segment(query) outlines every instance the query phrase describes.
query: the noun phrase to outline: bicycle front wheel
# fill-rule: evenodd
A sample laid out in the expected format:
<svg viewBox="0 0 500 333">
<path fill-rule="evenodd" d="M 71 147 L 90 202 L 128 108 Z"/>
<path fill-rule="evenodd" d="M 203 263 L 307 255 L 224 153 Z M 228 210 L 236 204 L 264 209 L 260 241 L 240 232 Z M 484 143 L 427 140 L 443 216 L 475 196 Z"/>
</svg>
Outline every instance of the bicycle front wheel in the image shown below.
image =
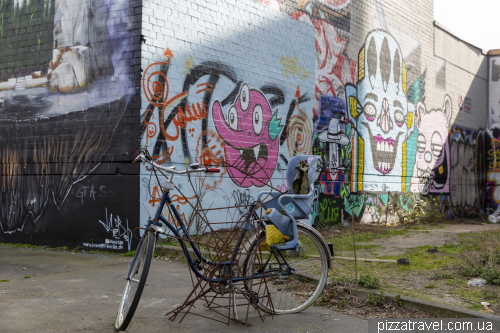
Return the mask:
<svg viewBox="0 0 500 333">
<path fill-rule="evenodd" d="M 129 276 L 128 275 L 123 295 L 121 299 L 115 324 L 116 330 L 123 331 L 129 326 L 137 307 L 146 282 L 155 246 L 156 237 L 154 232 L 146 231 L 143 241 L 139 245 L 138 252 L 134 262 L 132 260 L 132 269 Z"/>
<path fill-rule="evenodd" d="M 245 261 L 244 271 L 246 276 L 252 276 L 256 273 L 266 272 L 264 277 L 251 279 L 246 282 L 246 290 L 251 289 L 252 293 L 260 295 L 260 307 L 265 311 L 277 314 L 283 314 L 300 312 L 311 306 L 320 295 L 326 283 L 328 274 L 328 259 L 325 247 L 321 239 L 305 226 L 298 224 L 299 251 L 292 250 L 282 251 L 275 249 L 274 253 L 267 250 L 261 250 L 262 258 L 254 258 L 260 253 L 254 249 L 265 241 L 265 234 L 261 235 L 259 240 L 255 239 L 250 247 L 249 254 Z M 284 264 L 284 258 L 292 270 L 290 274 L 288 266 Z M 276 276 L 268 276 L 274 274 L 280 274 Z"/>
</svg>

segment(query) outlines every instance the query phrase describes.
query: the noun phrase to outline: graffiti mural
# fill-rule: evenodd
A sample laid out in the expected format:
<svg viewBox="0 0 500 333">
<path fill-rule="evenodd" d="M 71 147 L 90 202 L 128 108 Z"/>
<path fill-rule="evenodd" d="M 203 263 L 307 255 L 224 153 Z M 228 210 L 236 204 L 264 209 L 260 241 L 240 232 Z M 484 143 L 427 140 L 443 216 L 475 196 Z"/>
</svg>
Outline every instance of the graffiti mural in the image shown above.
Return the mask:
<svg viewBox="0 0 500 333">
<path fill-rule="evenodd" d="M 451 205 L 458 211 L 464 210 L 467 216 L 469 211 L 473 211 L 477 203 L 475 159 L 475 153 L 477 132 L 461 128 L 453 127 L 450 133 L 450 153 L 451 157 L 450 184 L 450 193 Z"/>
<path fill-rule="evenodd" d="M 489 88 L 489 119 L 489 129 L 500 128 L 500 60 L 499 56 L 494 58 L 490 59 Z"/>
<path fill-rule="evenodd" d="M 491 57 L 489 60 L 489 96 L 488 129 L 485 134 L 486 152 L 486 163 L 485 168 L 487 172 L 487 205 L 488 220 L 494 223 L 500 222 L 500 187 L 498 183 L 500 179 L 500 57 Z"/>
<path fill-rule="evenodd" d="M 141 145 L 147 146 L 156 163 L 175 166 L 180 169 L 196 161 L 203 166 L 221 167 L 222 173 L 215 175 L 200 175 L 197 180 L 201 186 L 198 190 L 206 194 L 203 198 L 204 206 L 218 205 L 245 204 L 252 198 L 256 198 L 266 182 L 271 181 L 276 188 L 287 190 L 286 181 L 282 179 L 289 159 L 298 154 L 310 154 L 312 150 L 312 115 L 314 84 L 314 33 L 306 23 L 297 25 L 297 21 L 287 16 L 269 16 L 264 8 L 262 13 L 257 13 L 281 29 L 261 29 L 254 19 L 246 32 L 242 32 L 237 24 L 225 22 L 220 28 L 233 31 L 235 38 L 221 39 L 218 48 L 197 44 L 190 54 L 179 41 L 190 39 L 191 33 L 181 33 L 157 55 L 162 61 L 150 61 L 143 74 L 142 94 L 147 103 L 142 109 L 141 130 Z M 267 42 L 255 44 L 245 50 L 246 63 L 241 62 L 241 40 L 246 40 L 249 35 Z M 293 30 L 305 41 L 299 45 L 288 42 L 281 37 L 280 31 Z M 245 3 L 238 2 L 231 17 L 247 18 Z M 178 178 L 184 193 L 189 196 L 196 195 L 184 179 Z M 141 187 L 141 202 L 146 203 L 154 183 L 148 188 Z M 149 178 L 151 171 L 142 165 L 140 173 Z M 221 37 L 215 28 L 211 33 L 215 39 Z M 236 167 L 224 167 L 225 163 L 233 165 L 238 161 L 242 163 Z M 183 206 L 186 217 L 190 216 L 189 207 Z M 141 208 L 141 217 L 147 216 L 147 211 Z M 275 1 L 267 1 L 265 5 L 274 6 Z M 252 177 L 245 177 L 243 173 L 249 173 Z M 195 30 L 203 31 L 200 25 Z"/>
<path fill-rule="evenodd" d="M 258 71 L 268 76 L 255 79 L 246 65 L 233 61 L 238 47 L 232 40 L 222 42 L 221 51 L 198 47 L 187 54 L 174 43 L 165 45 L 164 57 L 169 61 L 152 63 L 143 85 L 145 95 L 149 96 L 149 106 L 145 107 L 141 127 L 143 143 L 152 147 L 155 159 L 161 163 L 187 165 L 193 161 L 206 165 L 223 165 L 223 161 L 234 162 L 242 156 L 250 156 L 265 167 L 246 179 L 235 170 L 223 169 L 224 175 L 203 179 L 204 188 L 217 192 L 234 193 L 235 189 L 249 189 L 249 195 L 255 198 L 262 183 L 268 180 L 275 181 L 279 189 L 287 189 L 283 175 L 290 157 L 299 154 L 314 154 L 322 157 L 316 175 L 313 211 L 310 221 L 314 224 L 339 224 L 335 208 L 339 208 L 346 216 L 354 216 L 367 223 L 391 222 L 387 206 L 396 204 L 409 210 L 417 197 L 432 195 L 441 198 L 441 210 L 451 217 L 466 216 L 481 207 L 484 195 L 478 182 L 482 169 L 481 154 L 477 148 L 484 135 L 452 124 L 453 94 L 440 91 L 441 104 L 431 105 L 426 101 L 427 64 L 422 61 L 422 41 L 404 31 L 386 18 L 384 0 L 375 0 L 370 29 L 362 44 L 353 48 L 351 22 L 354 1 L 317 0 L 299 1 L 291 5 L 280 1 L 254 0 L 257 4 L 285 12 L 307 32 L 310 45 L 302 50 L 279 44 L 271 52 L 260 47 L 251 51 L 262 65 L 272 62 L 274 67 Z M 446 90 L 445 62 L 436 60 L 436 85 Z M 272 40 L 274 32 L 259 32 L 255 35 L 265 40 Z M 243 162 L 245 171 L 255 170 L 254 162 L 249 159 Z M 262 7 L 256 7 L 259 14 L 272 12 Z M 275 23 L 282 24 L 281 18 L 274 17 Z"/>
<path fill-rule="evenodd" d="M 104 221 L 101 211 L 113 208 L 114 216 L 138 216 L 138 209 L 133 203 L 138 195 L 130 192 L 122 198 L 124 179 L 132 190 L 138 177 L 129 170 L 130 159 L 137 147 L 132 141 L 132 111 L 128 106 L 134 95 L 134 86 L 139 85 L 127 57 L 137 49 L 129 32 L 135 29 L 131 20 L 121 20 L 135 10 L 125 1 L 117 1 L 107 6 L 98 6 L 95 2 L 65 1 L 35 1 L 26 2 L 4 1 L 0 4 L 1 19 L 0 96 L 0 196 L 0 241 L 23 242 L 28 241 L 46 245 L 82 246 L 93 243 L 104 243 L 110 231 L 97 224 L 89 225 L 88 220 Z M 115 206 L 120 197 L 129 206 L 121 209 Z M 89 214 L 76 214 L 83 207 Z M 127 238 L 122 249 L 131 247 Z M 15 25 L 14 34 L 6 32 Z M 118 28 L 117 23 L 122 21 L 122 27 Z M 128 227 L 134 226 L 135 220 Z"/>
<path fill-rule="evenodd" d="M 446 94 L 442 110 L 427 110 L 425 104 L 418 102 L 416 113 L 416 126 L 418 130 L 416 159 L 413 171 L 411 186 L 411 192 L 423 194 L 449 192 L 450 164 L 450 156 L 448 140 L 448 129 L 450 126 L 452 107 L 451 98 Z"/>
<path fill-rule="evenodd" d="M 354 0 L 300 0 L 296 2 L 296 6 L 295 10 L 304 12 L 311 16 L 311 18 L 324 21 L 340 30 L 345 34 L 349 34 L 351 29 L 351 10 Z"/>
<path fill-rule="evenodd" d="M 359 51 L 359 80 L 356 86 L 350 84 L 346 88 L 346 95 L 349 118 L 356 130 L 356 147 L 353 156 L 353 191 L 388 192 L 386 191 L 401 192 L 406 191 L 405 185 L 406 179 L 408 152 L 407 141 L 414 129 L 414 104 L 408 100 L 407 95 L 406 70 L 398 43 L 388 32 L 377 30 L 372 32 L 367 36 L 364 47 Z"/>
<path fill-rule="evenodd" d="M 492 138 L 489 142 L 487 153 L 487 183 L 489 190 L 489 202 L 488 204 L 490 208 L 489 217 L 489 221 L 496 223 L 500 215 L 500 186 L 498 186 L 500 181 L 500 138 Z"/>
<path fill-rule="evenodd" d="M 257 198 L 263 184 L 271 180 L 276 190 L 287 191 L 286 168 L 291 157 L 302 154 L 320 156 L 314 183 L 313 212 L 308 222 L 315 225 L 339 224 L 342 217 L 368 223 L 391 223 L 390 208 L 396 204 L 409 211 L 417 199 L 438 201 L 447 217 L 464 217 L 485 212 L 493 223 L 500 220 L 500 56 L 489 57 L 488 102 L 488 124 L 466 127 L 460 115 L 472 99 L 479 110 L 483 102 L 473 88 L 462 92 L 452 83 L 454 64 L 436 56 L 422 54 L 429 36 L 400 22 L 409 6 L 405 3 L 396 9 L 386 0 L 296 0 L 234 0 L 229 11 L 224 1 L 211 5 L 212 14 L 206 15 L 195 0 L 185 0 L 185 10 L 181 13 L 174 2 L 165 1 L 161 5 L 144 2 L 144 8 L 155 8 L 152 22 L 138 26 L 134 23 L 139 15 L 148 18 L 151 14 L 136 15 L 133 3 L 121 0 L 106 4 L 68 0 L 0 0 L 0 207 L 0 242 L 30 241 L 41 244 L 66 245 L 125 250 L 133 247 L 130 231 L 147 219 L 159 202 L 160 189 L 149 166 L 131 167 L 131 156 L 140 147 L 147 147 L 157 163 L 182 169 L 193 163 L 221 168 L 221 174 L 192 176 L 197 188 L 190 189 L 184 176 L 174 181 L 188 198 L 203 200 L 204 206 L 248 204 Z M 191 214 L 188 203 L 178 197 L 174 199 L 186 222 Z M 233 164 L 243 157 L 240 170 L 225 167 L 225 163 Z M 88 214 L 80 216 L 74 212 L 84 209 Z M 236 209 L 234 216 L 245 213 Z"/>
<path fill-rule="evenodd" d="M 240 169 L 228 168 L 232 180 L 241 187 L 248 187 L 254 185 L 260 187 L 268 182 L 274 171 L 278 160 L 279 144 L 278 136 L 282 130 L 281 119 L 277 117 L 277 112 L 272 110 L 264 94 L 259 89 L 250 89 L 247 84 L 242 84 L 234 104 L 230 105 L 225 121 L 220 101 L 216 100 L 212 108 L 212 115 L 216 129 L 226 146 L 226 161 L 231 165 L 236 165 L 238 160 L 243 158 L 244 167 Z"/>
</svg>

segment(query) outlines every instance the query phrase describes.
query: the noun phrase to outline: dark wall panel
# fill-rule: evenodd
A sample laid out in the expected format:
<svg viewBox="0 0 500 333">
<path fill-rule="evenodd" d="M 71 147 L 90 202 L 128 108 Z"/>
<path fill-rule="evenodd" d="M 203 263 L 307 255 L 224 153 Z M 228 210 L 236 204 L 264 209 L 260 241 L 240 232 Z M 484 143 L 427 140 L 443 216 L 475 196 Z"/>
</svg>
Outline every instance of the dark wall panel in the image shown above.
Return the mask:
<svg viewBox="0 0 500 333">
<path fill-rule="evenodd" d="M 140 7 L 140 3 L 127 1 L 103 2 L 84 2 L 77 0 L 34 0 L 29 2 L 4 1 L 0 7 L 4 19 L 1 24 L 0 69 L 0 242 L 17 242 L 56 246 L 81 247 L 92 249 L 130 251 L 131 232 L 138 224 L 138 170 L 132 168 L 132 156 L 138 148 L 140 97 L 137 93 L 140 82 L 140 71 L 135 64 L 140 56 L 140 15 L 134 15 L 135 7 Z"/>
</svg>

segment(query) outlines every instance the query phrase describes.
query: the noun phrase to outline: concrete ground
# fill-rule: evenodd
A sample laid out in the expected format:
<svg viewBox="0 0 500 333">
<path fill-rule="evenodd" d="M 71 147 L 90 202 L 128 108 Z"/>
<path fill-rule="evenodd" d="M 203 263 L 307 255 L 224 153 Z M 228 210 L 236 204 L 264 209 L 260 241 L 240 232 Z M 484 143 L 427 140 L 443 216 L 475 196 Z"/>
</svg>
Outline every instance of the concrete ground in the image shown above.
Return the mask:
<svg viewBox="0 0 500 333">
<path fill-rule="evenodd" d="M 118 306 L 125 283 L 123 277 L 126 273 L 130 258 L 114 255 L 87 254 L 55 251 L 14 248 L 0 244 L 0 280 L 6 279 L 10 282 L 0 282 L 0 332 L 115 332 L 114 323 Z M 165 315 L 174 305 L 182 303 L 192 289 L 187 265 L 177 262 L 153 261 L 146 288 L 133 321 L 127 332 L 269 332 L 349 332 L 356 333 L 367 332 L 367 321 L 345 315 L 339 314 L 327 309 L 312 307 L 298 314 L 267 317 L 263 323 L 255 313 L 250 322 L 254 326 L 248 327 L 232 323 L 230 326 L 196 316 L 187 316 L 182 323 L 169 321 Z M 214 316 L 212 311 L 202 309 L 204 315 Z"/>
</svg>

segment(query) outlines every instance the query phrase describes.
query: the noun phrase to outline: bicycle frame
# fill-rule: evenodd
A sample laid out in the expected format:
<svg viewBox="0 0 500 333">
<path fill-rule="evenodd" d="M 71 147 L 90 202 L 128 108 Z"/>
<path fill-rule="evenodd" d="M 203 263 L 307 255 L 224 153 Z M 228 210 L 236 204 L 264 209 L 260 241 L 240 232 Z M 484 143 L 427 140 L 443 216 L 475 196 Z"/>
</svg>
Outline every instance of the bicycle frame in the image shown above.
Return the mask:
<svg viewBox="0 0 500 333">
<path fill-rule="evenodd" d="M 200 273 L 189 253 L 186 245 L 184 239 L 190 244 L 199 260 L 211 266 L 222 266 L 227 267 L 229 274 L 231 271 L 233 263 L 234 264 L 242 242 L 244 238 L 244 233 L 248 226 L 247 222 L 243 225 L 237 244 L 234 249 L 231 261 L 221 262 L 213 262 L 203 256 L 192 239 L 185 225 L 170 198 L 168 190 L 164 190 L 161 199 L 160 204 L 155 214 L 154 219 L 149 219 L 145 229 L 150 229 L 152 225 L 162 227 L 161 223 L 165 224 L 172 232 L 179 242 L 187 259 L 190 268 L 196 275 L 196 276 L 212 283 L 217 283 L 229 280 L 224 277 L 220 278 L 208 279 Z M 161 214 L 165 204 L 169 204 L 180 227 L 176 228 L 165 218 Z M 272 274 L 273 270 L 268 271 L 264 271 L 263 274 L 255 274 L 251 276 L 239 277 L 230 278 L 232 282 L 237 282 L 244 281 L 256 278 L 260 278 L 265 275 L 267 277 L 282 275 L 282 273 Z M 143 243 L 144 237 L 146 233 L 144 233 L 139 244 L 130 269 L 127 276 L 130 276 L 133 267 L 138 253 Z M 248 221 L 254 214 L 255 217 L 254 206 L 250 206 L 245 221 Z M 284 260 L 284 264 L 291 268 L 281 254 L 281 259 Z M 172 180 L 173 175 L 171 174 L 168 181 Z M 278 261 L 279 262 L 278 256 L 274 254 Z M 293 269 L 289 272 L 293 275 Z M 272 248 L 271 253 L 275 252 Z M 180 232 L 182 232 L 182 237 Z"/>
</svg>

